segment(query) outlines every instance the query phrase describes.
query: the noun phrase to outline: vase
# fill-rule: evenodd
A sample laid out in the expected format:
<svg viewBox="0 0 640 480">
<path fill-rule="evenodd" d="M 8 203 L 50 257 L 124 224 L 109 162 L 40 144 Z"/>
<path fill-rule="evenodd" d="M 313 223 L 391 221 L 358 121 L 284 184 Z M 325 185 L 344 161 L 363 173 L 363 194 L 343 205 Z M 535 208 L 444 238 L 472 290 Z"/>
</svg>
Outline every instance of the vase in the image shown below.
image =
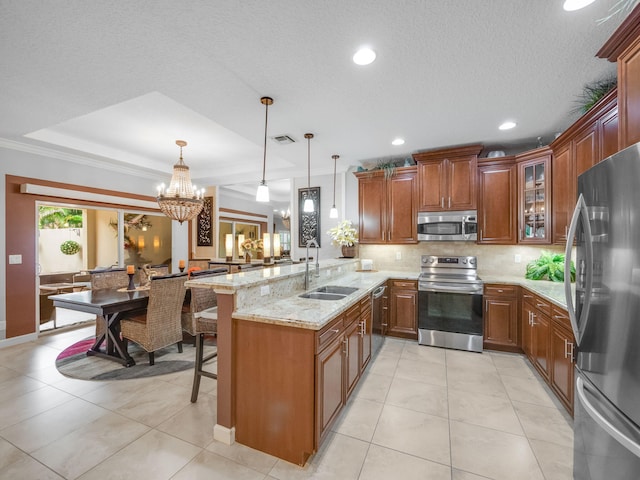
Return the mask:
<svg viewBox="0 0 640 480">
<path fill-rule="evenodd" d="M 248 253 L 245 253 L 245 263 L 251 263 L 251 257 L 250 253 L 246 252 Z"/>
<path fill-rule="evenodd" d="M 354 245 L 350 246 L 343 246 L 341 247 L 342 251 L 342 256 L 345 258 L 354 258 L 356 255 L 356 247 L 357 246 Z"/>
<path fill-rule="evenodd" d="M 258 251 L 256 255 L 257 259 L 263 259 L 263 252 L 259 251 Z"/>
</svg>

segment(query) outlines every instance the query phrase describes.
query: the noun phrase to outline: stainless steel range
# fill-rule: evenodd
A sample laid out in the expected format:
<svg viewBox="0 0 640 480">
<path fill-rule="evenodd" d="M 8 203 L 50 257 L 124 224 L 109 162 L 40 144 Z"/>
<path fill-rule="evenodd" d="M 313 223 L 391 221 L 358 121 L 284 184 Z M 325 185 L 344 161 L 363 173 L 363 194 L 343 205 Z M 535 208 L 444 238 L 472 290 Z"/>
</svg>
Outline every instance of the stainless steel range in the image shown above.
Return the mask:
<svg viewBox="0 0 640 480">
<path fill-rule="evenodd" d="M 483 282 L 477 275 L 477 258 L 470 256 L 443 257 L 424 255 L 421 258 L 421 273 L 418 280 L 418 310 L 419 344 L 478 352 L 482 352 L 483 334 L 483 311 L 482 302 Z"/>
</svg>

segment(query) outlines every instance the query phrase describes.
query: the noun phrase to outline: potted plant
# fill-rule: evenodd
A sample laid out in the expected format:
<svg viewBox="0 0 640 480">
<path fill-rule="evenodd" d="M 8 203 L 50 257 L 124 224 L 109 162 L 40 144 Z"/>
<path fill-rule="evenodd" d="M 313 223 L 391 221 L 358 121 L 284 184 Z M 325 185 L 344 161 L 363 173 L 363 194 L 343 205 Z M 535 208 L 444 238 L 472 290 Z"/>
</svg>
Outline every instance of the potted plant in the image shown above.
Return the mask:
<svg viewBox="0 0 640 480">
<path fill-rule="evenodd" d="M 346 258 L 354 258 L 356 255 L 356 244 L 358 241 L 357 237 L 358 233 L 356 229 L 353 226 L 351 220 L 344 220 L 335 227 L 328 230 L 327 233 L 330 237 L 334 246 L 340 246 L 342 249 L 342 256 Z"/>
<path fill-rule="evenodd" d="M 526 268 L 525 278 L 532 280 L 542 280 L 547 279 L 554 282 L 563 282 L 565 275 L 565 255 L 560 253 L 554 253 L 546 251 L 542 251 L 539 258 L 530 262 Z M 575 281 L 575 267 L 572 260 L 570 270 L 570 277 L 571 281 Z"/>
<path fill-rule="evenodd" d="M 66 240 L 68 241 L 65 241 L 60 245 L 60 249 L 63 254 L 68 255 L 73 255 L 79 252 L 81 248 L 80 244 L 78 242 L 71 240 Z"/>
</svg>

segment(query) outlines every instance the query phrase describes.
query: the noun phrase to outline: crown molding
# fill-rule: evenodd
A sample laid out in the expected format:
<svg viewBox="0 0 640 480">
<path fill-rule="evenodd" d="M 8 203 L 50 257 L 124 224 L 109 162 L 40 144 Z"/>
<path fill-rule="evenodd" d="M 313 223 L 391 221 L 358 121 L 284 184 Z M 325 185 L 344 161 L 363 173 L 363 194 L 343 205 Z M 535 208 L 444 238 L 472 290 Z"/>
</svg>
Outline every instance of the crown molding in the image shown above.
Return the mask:
<svg viewBox="0 0 640 480">
<path fill-rule="evenodd" d="M 94 168 L 113 171 L 119 173 L 150 179 L 165 180 L 170 173 L 164 174 L 159 173 L 153 170 L 132 167 L 125 164 L 115 164 L 108 161 L 100 160 L 68 152 L 64 152 L 50 148 L 16 141 L 0 137 L 0 148 L 4 148 L 23 152 L 74 163 Z"/>
</svg>

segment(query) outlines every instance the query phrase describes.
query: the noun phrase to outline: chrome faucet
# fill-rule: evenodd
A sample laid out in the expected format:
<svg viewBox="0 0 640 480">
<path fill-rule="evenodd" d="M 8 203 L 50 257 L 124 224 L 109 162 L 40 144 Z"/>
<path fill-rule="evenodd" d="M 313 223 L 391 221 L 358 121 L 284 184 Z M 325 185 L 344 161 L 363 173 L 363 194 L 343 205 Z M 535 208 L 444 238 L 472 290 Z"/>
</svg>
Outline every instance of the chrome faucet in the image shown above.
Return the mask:
<svg viewBox="0 0 640 480">
<path fill-rule="evenodd" d="M 309 289 L 309 247 L 313 245 L 316 249 L 316 257 L 315 270 L 314 277 L 320 277 L 319 266 L 319 246 L 315 238 L 308 240 L 306 245 L 305 272 L 305 280 L 304 289 L 307 290 Z"/>
</svg>

